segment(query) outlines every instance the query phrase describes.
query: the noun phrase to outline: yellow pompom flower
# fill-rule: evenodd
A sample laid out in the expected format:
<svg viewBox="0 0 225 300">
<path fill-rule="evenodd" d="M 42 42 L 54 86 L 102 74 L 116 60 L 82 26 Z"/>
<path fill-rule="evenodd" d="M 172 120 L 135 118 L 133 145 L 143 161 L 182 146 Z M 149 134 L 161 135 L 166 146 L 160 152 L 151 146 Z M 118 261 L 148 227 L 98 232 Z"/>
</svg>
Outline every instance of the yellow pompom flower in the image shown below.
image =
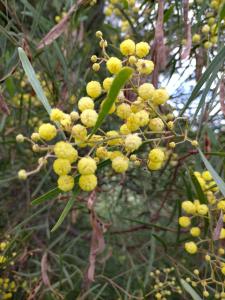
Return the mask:
<svg viewBox="0 0 225 300">
<path fill-rule="evenodd" d="M 87 130 L 85 126 L 84 128 L 84 126 L 80 124 L 77 124 L 73 126 L 72 129 L 72 134 L 74 138 L 81 140 L 85 140 L 87 136 Z"/>
<path fill-rule="evenodd" d="M 66 159 L 70 161 L 70 163 L 72 163 L 76 161 L 78 157 L 78 153 L 76 149 L 69 143 L 62 141 L 58 142 L 57 142 L 54 147 L 54 152 L 57 157 L 57 158 L 61 158 Z"/>
<path fill-rule="evenodd" d="M 86 109 L 88 110 L 85 110 L 81 113 L 80 118 L 82 123 L 88 128 L 94 127 L 96 123 L 98 116 L 97 112 L 95 110 L 91 109 Z"/>
<path fill-rule="evenodd" d="M 88 191 L 87 192 L 91 191 L 95 189 L 97 185 L 97 177 L 93 174 L 89 174 L 91 175 L 81 175 L 79 179 L 79 184 L 80 188 L 84 191 Z"/>
<path fill-rule="evenodd" d="M 147 164 L 149 170 L 154 171 L 156 171 L 162 168 L 162 162 L 156 162 L 149 160 Z"/>
<path fill-rule="evenodd" d="M 220 239 L 225 239 L 225 228 L 222 228 L 220 232 Z"/>
<path fill-rule="evenodd" d="M 60 176 L 63 175 L 67 175 L 71 170 L 71 165 L 69 160 L 67 159 L 65 159 L 59 158 L 55 160 L 53 164 L 53 169 L 56 174 Z"/>
<path fill-rule="evenodd" d="M 202 205 L 198 205 L 197 208 L 197 212 L 198 214 L 203 216 L 207 214 L 208 212 L 208 206 L 204 204 L 200 204 Z"/>
<path fill-rule="evenodd" d="M 101 159 L 107 159 L 108 155 L 108 152 L 106 148 L 104 147 L 98 147 L 96 150 L 96 156 Z"/>
<path fill-rule="evenodd" d="M 154 118 L 149 121 L 149 128 L 153 131 L 159 132 L 163 131 L 164 127 L 164 123 L 163 122 L 160 118 L 156 117 L 158 118 Z"/>
<path fill-rule="evenodd" d="M 122 135 L 126 135 L 131 133 L 131 132 L 128 128 L 126 124 L 122 124 L 124 125 L 121 125 L 119 131 Z"/>
<path fill-rule="evenodd" d="M 195 254 L 198 250 L 198 248 L 195 242 L 186 242 L 185 245 L 185 250 L 190 254 Z"/>
<path fill-rule="evenodd" d="M 199 227 L 192 227 L 190 230 L 190 234 L 194 237 L 199 237 L 201 233 L 201 231 Z"/>
<path fill-rule="evenodd" d="M 102 91 L 102 89 L 100 83 L 97 81 L 92 81 L 88 83 L 86 87 L 87 94 L 92 98 L 96 98 L 100 96 Z"/>
<path fill-rule="evenodd" d="M 165 104 L 165 103 L 169 98 L 168 92 L 165 89 L 161 88 L 160 89 L 156 89 L 153 94 L 151 99 L 153 103 L 158 105 Z"/>
<path fill-rule="evenodd" d="M 209 33 L 210 29 L 210 26 L 206 24 L 206 26 L 205 24 L 202 28 L 202 32 L 206 34 Z"/>
<path fill-rule="evenodd" d="M 141 85 L 138 89 L 138 94 L 142 99 L 147 100 L 151 99 L 154 93 L 155 93 L 155 89 L 153 85 L 149 83 L 145 83 Z"/>
<path fill-rule="evenodd" d="M 139 59 L 138 60 L 136 64 L 137 69 L 139 73 L 149 75 L 147 74 L 151 74 L 154 69 L 154 64 L 151 60 L 147 60 Z"/>
<path fill-rule="evenodd" d="M 66 175 L 64 175 L 59 177 L 57 182 L 58 184 L 59 189 L 65 192 L 67 192 L 72 190 L 74 186 L 74 178 L 72 176 Z"/>
<path fill-rule="evenodd" d="M 146 126 L 149 122 L 149 113 L 145 110 L 141 110 L 137 112 L 136 115 L 138 118 L 138 123 L 140 127 Z"/>
<path fill-rule="evenodd" d="M 111 57 L 107 62 L 106 64 L 107 68 L 111 74 L 117 74 L 122 68 L 122 61 L 119 59 L 115 57 Z"/>
<path fill-rule="evenodd" d="M 195 43 L 199 43 L 201 39 L 201 36 L 198 34 L 194 34 L 192 38 L 192 42 Z"/>
<path fill-rule="evenodd" d="M 196 212 L 196 207 L 193 202 L 186 200 L 188 201 L 183 201 L 182 204 L 182 209 L 188 214 L 195 214 Z"/>
<path fill-rule="evenodd" d="M 89 97 L 82 97 L 78 102 L 78 107 L 81 112 L 82 112 L 87 109 L 94 109 L 94 101 Z"/>
<path fill-rule="evenodd" d="M 57 133 L 56 127 L 53 125 L 49 123 L 45 123 L 40 126 L 38 131 L 40 138 L 45 139 L 43 140 L 49 141 L 56 137 Z"/>
<path fill-rule="evenodd" d="M 50 115 L 50 119 L 53 121 L 59 121 L 64 118 L 64 114 L 62 110 L 61 112 L 61 110 L 57 108 L 53 108 L 51 111 Z"/>
<path fill-rule="evenodd" d="M 112 168 L 115 172 L 119 173 L 123 173 L 126 172 L 129 166 L 129 161 L 127 157 L 123 156 L 119 156 L 115 158 L 112 161 Z"/>
<path fill-rule="evenodd" d="M 130 130 L 132 132 L 138 130 L 140 127 L 139 122 L 139 118 L 137 114 L 135 113 L 131 113 L 127 119 L 126 121 L 126 125 L 129 131 Z"/>
<path fill-rule="evenodd" d="M 97 168 L 97 167 L 96 163 L 94 159 L 90 157 L 84 157 L 80 159 L 77 166 L 78 170 L 78 172 L 82 175 L 87 175 L 94 174 Z"/>
<path fill-rule="evenodd" d="M 113 77 L 107 77 L 103 82 L 103 87 L 105 91 L 109 91 L 110 88 L 114 79 Z"/>
<path fill-rule="evenodd" d="M 26 180 L 27 178 L 27 174 L 26 170 L 22 169 L 18 171 L 18 178 L 21 180 Z"/>
<path fill-rule="evenodd" d="M 189 217 L 183 216 L 179 218 L 179 225 L 182 227 L 186 228 L 186 227 L 190 226 L 191 222 Z"/>
<path fill-rule="evenodd" d="M 209 171 L 206 171 L 202 172 L 202 177 L 205 181 L 209 181 L 212 180 L 212 176 Z"/>
<path fill-rule="evenodd" d="M 222 210 L 224 213 L 225 211 L 225 200 L 222 200 L 218 202 L 217 205 L 217 209 Z"/>
<path fill-rule="evenodd" d="M 137 43 L 136 46 L 136 54 L 139 58 L 143 58 L 143 57 L 147 56 L 150 50 L 150 47 L 148 43 L 144 42 L 139 42 L 141 43 Z"/>
<path fill-rule="evenodd" d="M 106 137 L 110 139 L 108 141 L 107 139 L 107 144 L 111 146 L 116 146 L 121 144 L 122 143 L 122 139 L 119 137 L 119 133 L 117 131 L 113 130 L 110 130 L 112 131 L 108 131 L 106 134 Z"/>
<path fill-rule="evenodd" d="M 157 163 L 162 162 L 164 161 L 165 157 L 165 155 L 163 151 L 159 148 L 155 148 L 150 151 L 148 156 L 150 161 Z"/>
<path fill-rule="evenodd" d="M 135 45 L 134 41 L 130 40 L 132 39 L 128 39 L 124 41 L 120 44 L 120 51 L 123 55 L 127 56 L 132 55 L 135 53 Z"/>
<path fill-rule="evenodd" d="M 131 113 L 131 109 L 130 105 L 126 103 L 121 103 L 123 104 L 118 105 L 116 113 L 119 118 L 123 119 L 127 119 Z"/>
<path fill-rule="evenodd" d="M 125 139 L 125 150 L 128 152 L 132 152 L 136 150 L 140 147 L 142 143 L 142 139 L 136 134 L 129 134 Z"/>
<path fill-rule="evenodd" d="M 117 150 L 117 151 L 108 152 L 108 156 L 110 160 L 112 160 L 116 158 L 117 157 L 123 157 L 124 156 L 122 152 Z"/>
</svg>

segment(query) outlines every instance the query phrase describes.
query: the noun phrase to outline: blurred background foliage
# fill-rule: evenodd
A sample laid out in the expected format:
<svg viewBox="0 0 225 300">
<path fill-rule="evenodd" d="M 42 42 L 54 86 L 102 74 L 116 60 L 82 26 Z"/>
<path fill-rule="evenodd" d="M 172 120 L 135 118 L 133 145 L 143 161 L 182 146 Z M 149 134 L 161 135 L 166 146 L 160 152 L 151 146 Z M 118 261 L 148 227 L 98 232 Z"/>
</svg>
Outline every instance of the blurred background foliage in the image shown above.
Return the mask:
<svg viewBox="0 0 225 300">
<path fill-rule="evenodd" d="M 110 227 L 105 233 L 106 248 L 96 264 L 96 281 L 90 286 L 85 285 L 84 275 L 87 268 L 90 247 L 91 229 L 89 222 L 89 214 L 84 201 L 86 195 L 80 194 L 72 210 L 58 231 L 50 233 L 67 200 L 67 196 L 60 196 L 37 207 L 30 206 L 32 200 L 55 187 L 55 176 L 49 166 L 23 183 L 18 181 L 16 173 L 19 169 L 36 164 L 37 156 L 25 145 L 16 144 L 15 136 L 19 133 L 29 136 L 37 126 L 49 118 L 34 93 L 21 67 L 17 51 L 19 46 L 25 49 L 40 80 L 50 104 L 69 112 L 76 108 L 76 102 L 83 93 L 87 81 L 106 77 L 101 71 L 92 75 L 90 56 L 99 53 L 98 41 L 95 36 L 96 30 L 101 30 L 106 38 L 111 52 L 117 54 L 119 42 L 127 36 L 131 37 L 137 42 L 143 40 L 153 43 L 158 6 L 157 1 L 138 1 L 138 9 L 133 9 L 130 1 L 121 1 L 115 4 L 100 0 L 95 3 L 86 1 L 77 7 L 66 24 L 66 28 L 57 40 L 42 49 L 37 49 L 41 40 L 62 18 L 77 1 L 11 0 L 0 0 L 0 106 L 1 110 L 0 123 L 0 184 L 1 188 L 0 207 L 0 221 L 1 241 L 9 243 L 6 253 L 7 260 L 0 264 L 0 277 L 16 282 L 17 287 L 13 291 L 13 299 L 152 299 L 156 275 L 150 276 L 151 271 L 174 267 L 170 271 L 173 284 L 168 289 L 172 291 L 172 297 L 169 293 L 165 299 L 191 299 L 184 293 L 179 295 L 180 287 L 179 277 L 186 277 L 195 264 L 184 252 L 181 244 L 184 240 L 177 225 L 177 218 L 180 214 L 181 201 L 196 197 L 196 188 L 190 177 L 191 170 L 203 170 L 203 166 L 198 155 L 190 149 L 181 145 L 174 154 L 168 151 L 169 162 L 161 171 L 151 174 L 146 170 L 131 169 L 125 177 L 115 176 L 109 168 L 101 169 L 101 179 L 96 210 L 99 216 Z M 161 85 L 169 86 L 171 97 L 170 103 L 176 116 L 182 110 L 194 87 L 201 74 L 219 51 L 216 46 L 206 50 L 202 44 L 192 44 L 189 60 L 183 61 L 181 55 L 185 36 L 182 1 L 165 1 L 164 12 L 164 33 L 166 57 L 166 63 L 159 76 Z M 214 74 L 213 82 L 203 100 L 198 114 L 193 118 L 199 103 L 199 98 L 188 105 L 185 112 L 192 122 L 189 135 L 193 138 L 197 136 L 205 152 L 221 152 L 224 147 L 224 118 L 220 108 L 219 89 L 221 71 Z M 204 12 L 208 10 L 209 1 L 193 1 L 191 8 L 192 34 L 195 34 L 208 18 Z M 216 156 L 211 159 L 213 164 L 222 177 L 224 173 L 224 159 Z M 225 38 L 221 29 L 218 36 L 222 45 Z M 108 129 L 114 126 L 109 116 Z"/>
</svg>

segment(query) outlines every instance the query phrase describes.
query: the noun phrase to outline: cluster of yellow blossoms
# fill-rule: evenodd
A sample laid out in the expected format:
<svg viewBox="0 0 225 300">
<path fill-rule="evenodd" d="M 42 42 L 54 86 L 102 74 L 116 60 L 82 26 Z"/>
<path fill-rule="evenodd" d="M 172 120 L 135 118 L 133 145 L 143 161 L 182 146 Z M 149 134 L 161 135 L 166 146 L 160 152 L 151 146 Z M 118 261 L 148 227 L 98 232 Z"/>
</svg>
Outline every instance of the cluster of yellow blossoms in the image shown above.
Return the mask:
<svg viewBox="0 0 225 300">
<path fill-rule="evenodd" d="M 123 173 L 128 170 L 130 161 L 136 165 L 147 164 L 150 171 L 159 170 L 163 165 L 166 158 L 165 151 L 160 142 L 168 141 L 167 147 L 173 149 L 176 145 L 175 140 L 179 143 L 188 139 L 183 135 L 176 134 L 174 127 L 175 120 L 170 108 L 166 103 L 169 98 L 167 91 L 163 88 L 156 89 L 149 81 L 149 76 L 154 68 L 154 64 L 151 60 L 145 59 L 150 50 L 149 44 L 145 42 L 136 43 L 130 39 L 124 40 L 120 45 L 120 51 L 123 56 L 122 59 L 114 56 L 110 57 L 106 52 L 107 42 L 103 37 L 101 32 L 97 32 L 96 36 L 100 39 L 100 45 L 103 53 L 103 57 L 92 56 L 93 69 L 98 72 L 104 63 L 110 76 L 105 78 L 102 83 L 95 80 L 88 82 L 86 86 L 87 95 L 80 98 L 77 104 L 78 111 L 73 111 L 69 114 L 65 113 L 57 108 L 52 109 L 49 119 L 56 124 L 46 123 L 42 124 L 37 131 L 32 134 L 30 138 L 26 138 L 21 134 L 17 136 L 17 141 L 22 142 L 26 140 L 31 142 L 33 151 L 42 153 L 46 151 L 48 153 L 39 159 L 39 165 L 36 170 L 29 172 L 21 169 L 18 174 L 20 179 L 26 179 L 28 175 L 37 172 L 47 163 L 48 159 L 54 158 L 53 169 L 58 176 L 58 187 L 65 192 L 72 190 L 75 184 L 74 177 L 78 175 L 78 184 L 83 191 L 91 191 L 97 187 L 97 178 L 95 174 L 99 162 L 107 159 L 111 160 L 113 170 L 118 173 Z M 91 135 L 92 130 L 96 123 L 103 104 L 109 91 L 115 76 L 121 71 L 124 66 L 128 66 L 133 69 L 133 74 L 125 86 L 120 92 L 109 112 L 110 115 L 114 115 L 117 129 L 106 131 L 102 128 L 98 129 L 97 134 Z M 137 150 L 144 144 L 151 144 L 147 160 L 137 156 Z"/>
<path fill-rule="evenodd" d="M 195 33 L 192 38 L 193 43 L 196 44 L 202 43 L 204 47 L 204 48 L 208 49 L 213 47 L 217 45 L 218 38 L 217 33 L 218 35 L 218 23 L 217 25 L 218 20 L 219 12 L 221 8 L 224 3 L 224 0 L 211 0 L 209 4 L 208 10 L 206 14 L 206 18 L 204 22 L 204 24 L 201 28 L 201 33 Z M 197 2 L 201 8 L 198 9 L 202 9 L 203 0 L 198 0 Z M 223 28 L 224 24 L 224 19 L 222 25 Z"/>
<path fill-rule="evenodd" d="M 198 200 L 191 201 L 187 200 L 182 202 L 182 209 L 185 214 L 179 218 L 179 225 L 183 228 L 188 229 L 191 236 L 198 240 L 196 241 L 192 240 L 185 243 L 184 247 L 187 252 L 192 255 L 198 252 L 203 256 L 206 263 L 204 270 L 195 269 L 193 273 L 194 279 L 187 278 L 187 281 L 191 283 L 194 288 L 198 285 L 203 286 L 203 296 L 207 299 L 210 295 L 210 287 L 215 289 L 215 299 L 225 299 L 224 284 L 225 268 L 224 257 L 225 251 L 223 247 L 223 242 L 225 238 L 225 229 L 222 225 L 225 220 L 225 200 L 219 198 L 219 190 L 209 171 L 203 171 L 202 173 L 198 172 L 194 172 L 194 174 L 199 183 L 207 201 L 206 203 L 202 203 Z M 200 273 L 202 273 L 203 279 L 200 279 Z"/>
<path fill-rule="evenodd" d="M 171 268 L 165 268 L 161 270 L 157 269 L 150 273 L 151 278 L 153 282 L 152 288 L 150 294 L 149 292 L 149 297 L 150 295 L 154 295 L 154 299 L 166 300 L 167 298 L 172 299 L 171 296 L 177 297 L 173 294 L 182 294 L 182 290 L 176 279 L 174 272 L 175 269 L 173 267 Z"/>
<path fill-rule="evenodd" d="M 6 252 L 9 245 L 9 243 L 8 239 L 4 240 L 5 241 L 0 242 L 0 270 L 1 274 L 0 279 L 0 299 L 11 299 L 13 298 L 13 294 L 16 292 L 18 287 L 17 286 L 15 281 L 14 281 L 12 276 L 8 276 L 6 270 L 5 272 L 7 264 L 14 265 L 14 262 L 12 258 L 17 254 L 15 253 L 13 253 L 9 255 L 5 255 L 5 251 Z"/>
</svg>

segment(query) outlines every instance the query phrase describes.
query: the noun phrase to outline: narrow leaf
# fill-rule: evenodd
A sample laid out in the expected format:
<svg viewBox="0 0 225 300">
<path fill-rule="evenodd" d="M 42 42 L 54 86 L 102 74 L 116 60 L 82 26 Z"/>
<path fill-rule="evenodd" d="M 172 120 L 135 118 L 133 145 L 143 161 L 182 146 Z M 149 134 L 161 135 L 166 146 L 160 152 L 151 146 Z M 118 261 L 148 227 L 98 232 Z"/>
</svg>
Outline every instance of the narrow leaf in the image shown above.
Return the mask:
<svg viewBox="0 0 225 300">
<path fill-rule="evenodd" d="M 225 47 L 224 45 L 216 56 L 212 61 L 202 76 L 193 90 L 187 102 L 181 112 L 180 115 L 181 116 L 183 115 L 185 111 L 193 101 L 199 94 L 200 91 L 202 87 L 205 83 L 209 77 L 211 73 L 215 70 L 216 67 L 218 70 L 221 65 L 222 67 L 225 57 Z"/>
<path fill-rule="evenodd" d="M 105 100 L 101 110 L 98 117 L 96 124 L 91 133 L 90 137 L 96 132 L 101 125 L 105 118 L 108 114 L 120 91 L 132 74 L 134 70 L 128 67 L 124 67 L 116 76 L 113 81 L 110 89 L 106 99 Z"/>
<path fill-rule="evenodd" d="M 186 291 L 192 298 L 194 300 L 202 300 L 202 298 L 200 298 L 200 297 L 195 291 L 185 280 L 182 279 L 180 280 L 183 287 Z"/>
<path fill-rule="evenodd" d="M 199 198 L 200 203 L 204 204 L 202 203 L 206 204 L 207 202 L 205 195 L 202 189 L 200 184 L 199 184 L 198 180 L 194 174 L 192 172 L 191 177 L 191 178 L 193 185 L 194 185 L 197 196 L 198 200 Z"/>
<path fill-rule="evenodd" d="M 199 153 L 203 162 L 204 162 L 205 166 L 211 174 L 214 180 L 218 186 L 220 190 L 224 197 L 225 197 L 225 184 L 223 180 L 218 174 L 207 159 L 200 149 L 198 149 L 199 151 Z"/>
<path fill-rule="evenodd" d="M 38 205 L 44 202 L 52 199 L 56 197 L 61 191 L 60 192 L 59 188 L 55 188 L 42 195 L 39 197 L 35 199 L 30 203 L 33 205 Z"/>
<path fill-rule="evenodd" d="M 23 68 L 28 78 L 28 79 L 32 86 L 38 98 L 41 102 L 45 108 L 49 115 L 50 115 L 51 109 L 51 107 L 45 95 L 40 83 L 30 62 L 25 52 L 22 48 L 19 47 L 18 49 L 19 57 L 21 61 Z"/>
</svg>

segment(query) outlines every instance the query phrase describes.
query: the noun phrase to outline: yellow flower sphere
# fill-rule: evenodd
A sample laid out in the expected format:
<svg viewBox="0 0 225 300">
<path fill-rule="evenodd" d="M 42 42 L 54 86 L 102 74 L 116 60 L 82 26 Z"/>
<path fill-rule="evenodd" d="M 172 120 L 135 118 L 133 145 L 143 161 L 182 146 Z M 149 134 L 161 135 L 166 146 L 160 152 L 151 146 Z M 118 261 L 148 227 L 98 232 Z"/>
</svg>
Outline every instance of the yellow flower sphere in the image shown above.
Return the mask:
<svg viewBox="0 0 225 300">
<path fill-rule="evenodd" d="M 209 181 L 213 179 L 212 176 L 209 171 L 206 171 L 202 172 L 202 178 L 207 181 Z"/>
<path fill-rule="evenodd" d="M 168 92 L 165 89 L 161 88 L 160 89 L 156 89 L 153 94 L 151 99 L 153 103 L 158 105 L 165 104 L 165 103 L 169 98 Z"/>
<path fill-rule="evenodd" d="M 56 127 L 53 125 L 49 123 L 45 123 L 40 126 L 38 131 L 40 138 L 45 139 L 43 140 L 49 141 L 56 137 L 57 133 Z"/>
<path fill-rule="evenodd" d="M 87 94 L 92 98 L 96 98 L 100 96 L 102 91 L 101 84 L 97 81 L 92 81 L 88 83 L 86 87 Z"/>
<path fill-rule="evenodd" d="M 182 204 L 182 209 L 188 214 L 195 214 L 196 212 L 196 207 L 193 202 L 186 200 L 188 201 L 183 201 Z"/>
<path fill-rule="evenodd" d="M 189 217 L 183 216 L 179 218 L 179 225 L 182 227 L 186 228 L 186 227 L 190 226 L 191 222 Z"/>
<path fill-rule="evenodd" d="M 80 124 L 77 124 L 73 126 L 72 129 L 72 134 L 74 138 L 81 140 L 85 140 L 87 136 L 87 130 L 85 126 L 84 128 L 84 126 Z"/>
<path fill-rule="evenodd" d="M 118 105 L 116 113 L 119 118 L 123 119 L 127 119 L 131 113 L 131 109 L 130 105 L 126 103 L 121 103 L 123 104 Z"/>
<path fill-rule="evenodd" d="M 83 111 L 80 116 L 81 122 L 88 128 L 94 127 L 96 123 L 98 116 L 97 112 L 95 110 L 89 109 L 87 109 Z"/>
<path fill-rule="evenodd" d="M 122 139 L 119 137 L 119 133 L 117 131 L 113 130 L 109 131 L 106 134 L 106 136 L 108 140 L 107 139 L 107 144 L 111 146 L 116 146 L 121 144 L 122 143 Z"/>
<path fill-rule="evenodd" d="M 21 180 L 26 180 L 27 178 L 27 174 L 26 170 L 22 169 L 20 170 L 19 170 L 18 174 L 18 178 Z"/>
<path fill-rule="evenodd" d="M 198 206 L 197 207 L 197 212 L 198 214 L 203 216 L 207 214 L 208 214 L 208 210 L 209 210 L 207 205 L 203 204 L 202 204 Z"/>
<path fill-rule="evenodd" d="M 132 132 L 128 129 L 127 124 L 122 124 L 124 125 L 121 125 L 119 130 L 122 135 L 126 135 L 131 133 Z"/>
<path fill-rule="evenodd" d="M 90 157 L 84 157 L 80 159 L 77 166 L 78 168 L 78 172 L 82 175 L 87 175 L 94 174 L 97 168 L 97 167 L 96 163 L 94 159 Z"/>
<path fill-rule="evenodd" d="M 150 100 L 155 92 L 155 89 L 153 85 L 149 83 L 145 83 L 141 85 L 138 89 L 138 94 L 142 99 L 146 100 Z"/>
<path fill-rule="evenodd" d="M 139 58 L 143 58 L 143 57 L 147 56 L 150 50 L 150 47 L 148 43 L 144 42 L 139 42 L 141 43 L 137 43 L 136 46 L 136 54 Z"/>
<path fill-rule="evenodd" d="M 65 192 L 71 191 L 73 189 L 74 185 L 74 178 L 72 176 L 66 175 L 64 175 L 59 177 L 57 183 L 58 181 L 58 185 L 59 189 Z"/>
<path fill-rule="evenodd" d="M 129 131 L 130 130 L 132 132 L 138 130 L 140 127 L 139 122 L 139 118 L 137 114 L 135 113 L 131 113 L 127 119 L 126 121 L 126 125 Z"/>
<path fill-rule="evenodd" d="M 149 113 L 145 110 L 143 109 L 139 111 L 136 114 L 136 115 L 138 119 L 138 123 L 140 127 L 146 126 L 149 122 Z"/>
<path fill-rule="evenodd" d="M 125 150 L 128 152 L 132 152 L 136 150 L 140 147 L 142 143 L 142 139 L 136 134 L 129 134 L 125 139 Z"/>
<path fill-rule="evenodd" d="M 61 158 L 66 159 L 70 161 L 70 163 L 72 163 L 76 161 L 78 157 L 78 153 L 76 149 L 69 143 L 68 142 L 60 141 L 61 142 L 57 142 L 54 147 L 54 152 L 57 157 L 57 158 Z"/>
<path fill-rule="evenodd" d="M 139 59 L 136 64 L 137 69 L 139 73 L 149 75 L 147 74 L 151 74 L 154 69 L 154 64 L 151 60 L 147 60 Z"/>
<path fill-rule="evenodd" d="M 199 227 L 192 227 L 190 230 L 190 234 L 194 237 L 199 237 L 201 233 L 201 231 Z"/>
<path fill-rule="evenodd" d="M 122 173 L 126 172 L 129 166 L 129 161 L 127 157 L 123 156 L 119 156 L 115 158 L 112 161 L 112 167 L 114 171 L 118 173 Z"/>
<path fill-rule="evenodd" d="M 51 111 L 50 115 L 50 119 L 53 121 L 60 121 L 64 118 L 64 114 L 61 110 L 57 108 L 53 108 Z"/>
<path fill-rule="evenodd" d="M 185 250 L 190 254 L 194 254 L 198 251 L 198 247 L 197 247 L 196 243 L 192 242 L 186 242 L 185 245 Z"/>
<path fill-rule="evenodd" d="M 149 155 L 149 160 L 156 163 L 163 162 L 165 158 L 165 155 L 163 151 L 159 148 L 155 148 L 150 151 L 148 157 Z"/>
<path fill-rule="evenodd" d="M 132 39 L 128 39 L 124 41 L 120 44 L 120 51 L 123 55 L 127 56 L 132 55 L 135 53 L 135 45 L 134 41 L 130 40 Z"/>
<path fill-rule="evenodd" d="M 154 118 L 149 121 L 149 128 L 153 131 L 159 132 L 163 131 L 164 127 L 164 123 L 163 122 L 160 118 L 156 117 L 158 118 Z"/>
<path fill-rule="evenodd" d="M 71 165 L 69 160 L 67 159 L 65 159 L 59 158 L 55 160 L 53 164 L 53 169 L 56 174 L 60 176 L 63 175 L 67 175 L 71 170 Z"/>
<path fill-rule="evenodd" d="M 149 170 L 154 171 L 156 171 L 162 168 L 162 162 L 156 162 L 149 160 L 147 164 Z"/>
<path fill-rule="evenodd" d="M 88 191 L 87 192 L 91 191 L 95 189 L 97 185 L 97 177 L 93 174 L 89 174 L 91 175 L 81 175 L 79 179 L 79 184 L 80 188 L 84 191 Z"/>
<path fill-rule="evenodd" d="M 108 155 L 108 152 L 106 148 L 104 147 L 98 147 L 96 150 L 96 156 L 101 159 L 107 159 Z"/>
<path fill-rule="evenodd" d="M 87 109 L 94 109 L 94 101 L 89 97 L 82 97 L 78 102 L 78 107 L 81 112 L 82 112 Z"/>
<path fill-rule="evenodd" d="M 103 82 L 103 87 L 105 91 L 109 91 L 110 88 L 114 79 L 113 77 L 107 77 Z"/>
<path fill-rule="evenodd" d="M 107 68 L 111 74 L 117 74 L 122 68 L 122 61 L 119 59 L 115 57 L 111 57 L 107 62 L 106 64 Z"/>
</svg>

